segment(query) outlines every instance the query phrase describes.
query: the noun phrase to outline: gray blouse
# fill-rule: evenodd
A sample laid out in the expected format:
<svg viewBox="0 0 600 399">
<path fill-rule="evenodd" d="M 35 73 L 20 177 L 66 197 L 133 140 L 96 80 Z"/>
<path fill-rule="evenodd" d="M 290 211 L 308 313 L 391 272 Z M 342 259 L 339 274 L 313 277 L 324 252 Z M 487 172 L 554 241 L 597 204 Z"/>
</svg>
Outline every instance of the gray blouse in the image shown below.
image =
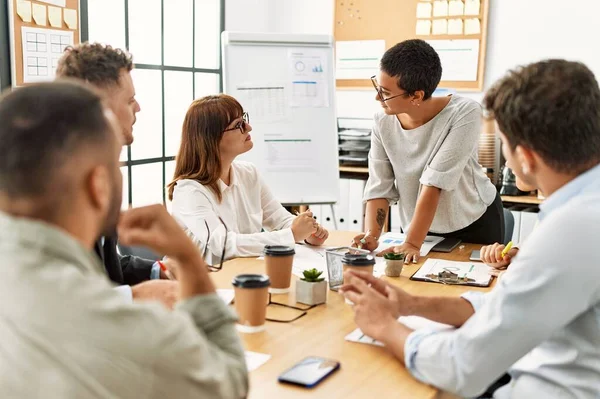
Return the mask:
<svg viewBox="0 0 600 399">
<path fill-rule="evenodd" d="M 396 116 L 380 112 L 375 115 L 369 157 L 369 178 L 366 185 L 363 200 L 385 198 L 392 204 L 397 202 L 402 227 L 404 231 L 408 230 L 416 208 L 416 204 L 422 185 L 438 187 L 442 190 L 436 214 L 429 230 L 435 233 L 448 233 L 467 227 L 483 215 L 496 196 L 496 189 L 484 172 L 478 161 L 477 154 L 478 142 L 481 130 L 482 113 L 480 104 L 473 100 L 453 95 L 446 107 L 431 120 L 422 126 L 411 130 L 404 130 Z"/>
</svg>

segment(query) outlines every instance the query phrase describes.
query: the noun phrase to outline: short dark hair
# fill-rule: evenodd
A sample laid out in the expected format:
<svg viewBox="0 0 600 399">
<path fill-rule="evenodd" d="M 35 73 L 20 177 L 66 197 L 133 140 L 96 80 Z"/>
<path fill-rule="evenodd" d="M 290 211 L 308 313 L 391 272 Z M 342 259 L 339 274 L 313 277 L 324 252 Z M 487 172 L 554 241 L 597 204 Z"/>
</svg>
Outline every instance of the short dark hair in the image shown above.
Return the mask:
<svg viewBox="0 0 600 399">
<path fill-rule="evenodd" d="M 397 77 L 397 83 L 398 87 L 411 94 L 421 90 L 425 92 L 424 99 L 430 98 L 440 82 L 442 74 L 442 68 L 439 56 L 432 46 L 420 39 L 412 39 L 398 43 L 385 52 L 381 60 L 380 65 L 381 70 L 392 77 Z"/>
<path fill-rule="evenodd" d="M 49 193 L 57 177 L 58 170 L 76 153 L 85 145 L 92 145 L 97 148 L 107 143 L 110 138 L 110 125 L 105 115 L 101 97 L 82 84 L 75 82 L 58 81 L 50 83 L 43 83 L 17 89 L 0 97 L 0 176 L 0 191 L 12 198 L 37 198 Z"/>
<path fill-rule="evenodd" d="M 133 67 L 132 57 L 127 51 L 99 43 L 92 43 L 86 42 L 78 45 L 67 47 L 63 55 L 58 62 L 56 76 L 59 77 L 70 77 L 84 80 L 99 87 L 104 87 L 118 84 L 120 75 L 123 70 L 130 72 Z"/>
<path fill-rule="evenodd" d="M 519 144 L 538 153 L 548 165 L 558 172 L 580 172 L 600 161 L 600 89 L 592 71 L 582 63 L 556 59 L 550 59 L 520 67 L 511 71 L 489 89 L 484 98 L 483 102 L 489 118 L 495 119 L 501 132 L 506 136 L 513 151 Z"/>
</svg>

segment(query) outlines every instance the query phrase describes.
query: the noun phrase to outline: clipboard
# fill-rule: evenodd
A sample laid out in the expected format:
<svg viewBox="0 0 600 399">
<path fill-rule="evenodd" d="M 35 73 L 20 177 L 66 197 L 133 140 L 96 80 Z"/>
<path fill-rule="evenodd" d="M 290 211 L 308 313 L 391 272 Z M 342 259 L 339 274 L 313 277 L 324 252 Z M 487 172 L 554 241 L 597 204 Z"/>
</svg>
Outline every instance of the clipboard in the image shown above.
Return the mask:
<svg viewBox="0 0 600 399">
<path fill-rule="evenodd" d="M 489 287 L 494 276 L 489 273 L 490 267 L 482 263 L 449 261 L 440 259 L 427 259 L 423 265 L 410 278 L 411 280 L 429 282 L 452 285 L 460 285 L 482 287 Z"/>
</svg>

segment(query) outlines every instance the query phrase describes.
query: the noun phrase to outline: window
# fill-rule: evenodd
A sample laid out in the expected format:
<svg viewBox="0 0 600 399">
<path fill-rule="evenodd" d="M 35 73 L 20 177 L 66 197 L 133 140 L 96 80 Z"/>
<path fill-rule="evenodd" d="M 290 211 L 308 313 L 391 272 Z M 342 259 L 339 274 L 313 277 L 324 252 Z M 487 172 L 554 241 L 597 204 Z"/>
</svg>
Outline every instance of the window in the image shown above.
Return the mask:
<svg viewBox="0 0 600 399">
<path fill-rule="evenodd" d="M 189 105 L 195 98 L 221 92 L 220 36 L 224 26 L 224 0 L 81 0 L 82 14 L 87 10 L 87 21 L 82 17 L 82 40 L 110 44 L 115 47 L 127 48 L 133 56 L 135 65 L 132 76 L 136 90 L 136 97 L 141 107 L 134 129 L 134 143 L 123 151 L 121 158 L 123 176 L 123 206 L 139 206 L 166 201 L 164 187 L 172 180 L 174 168 L 174 158 L 179 148 L 183 119 Z"/>
</svg>

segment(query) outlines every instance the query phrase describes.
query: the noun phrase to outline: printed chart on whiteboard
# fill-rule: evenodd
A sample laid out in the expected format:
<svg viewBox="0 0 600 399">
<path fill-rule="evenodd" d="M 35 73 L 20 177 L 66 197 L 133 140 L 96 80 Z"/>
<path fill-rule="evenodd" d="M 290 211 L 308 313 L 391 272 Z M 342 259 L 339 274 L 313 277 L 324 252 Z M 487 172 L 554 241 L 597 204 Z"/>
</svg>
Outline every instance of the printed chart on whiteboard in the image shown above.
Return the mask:
<svg viewBox="0 0 600 399">
<path fill-rule="evenodd" d="M 54 78 L 58 61 L 66 47 L 73 44 L 73 31 L 43 29 L 28 27 L 22 27 L 23 63 L 23 71 L 24 83 L 30 83 L 53 80 Z"/>
<path fill-rule="evenodd" d="M 314 143 L 312 139 L 293 138 L 283 137 L 265 137 L 267 169 L 274 172 L 285 170 L 291 170 L 301 172 L 315 169 L 313 156 L 314 150 Z"/>
<path fill-rule="evenodd" d="M 286 92 L 284 83 L 248 83 L 236 87 L 238 99 L 244 108 L 249 114 L 252 121 L 269 123 L 282 121 L 289 117 L 287 110 L 286 97 Z"/>
<path fill-rule="evenodd" d="M 291 92 L 290 107 L 329 107 L 329 86 L 331 77 L 328 72 L 327 61 L 327 54 L 326 50 L 310 50 L 297 48 L 288 50 L 289 69 Z"/>
</svg>

